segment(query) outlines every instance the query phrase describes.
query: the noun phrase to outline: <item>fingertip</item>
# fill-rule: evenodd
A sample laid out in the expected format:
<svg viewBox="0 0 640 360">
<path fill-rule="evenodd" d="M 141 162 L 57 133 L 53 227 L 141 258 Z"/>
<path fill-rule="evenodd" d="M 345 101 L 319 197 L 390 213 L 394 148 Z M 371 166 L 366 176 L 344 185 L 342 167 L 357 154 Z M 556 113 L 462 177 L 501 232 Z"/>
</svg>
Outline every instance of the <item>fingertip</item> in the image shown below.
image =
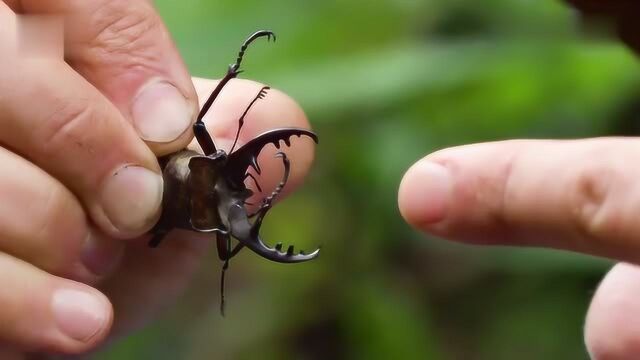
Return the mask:
<svg viewBox="0 0 640 360">
<path fill-rule="evenodd" d="M 90 230 L 82 247 L 80 255 L 80 262 L 82 267 L 89 276 L 93 283 L 106 277 L 114 272 L 122 259 L 126 245 L 120 241 L 116 241 L 95 230 Z"/>
<path fill-rule="evenodd" d="M 95 211 L 99 214 L 95 218 L 103 218 L 102 226 L 112 235 L 119 238 L 133 238 L 148 232 L 160 217 L 163 192 L 163 177 L 159 174 L 143 167 L 126 165 L 115 171 L 105 182 L 100 193 L 101 207 Z"/>
<path fill-rule="evenodd" d="M 411 225 L 423 231 L 429 231 L 432 226 L 443 221 L 446 217 L 452 190 L 452 178 L 448 169 L 444 165 L 424 159 L 416 163 L 406 172 L 400 184 L 398 192 L 398 204 L 400 212 L 404 219 Z"/>
<path fill-rule="evenodd" d="M 51 299 L 51 309 L 54 322 L 57 328 L 57 334 L 48 351 L 69 354 L 77 354 L 84 353 L 96 347 L 106 338 L 113 323 L 113 308 L 107 297 L 99 291 L 84 285 L 77 283 L 72 286 L 63 286 L 53 291 Z"/>
<path fill-rule="evenodd" d="M 640 294 L 640 277 L 640 268 L 635 265 L 623 263 L 617 265 L 608 273 L 596 292 L 589 308 L 585 323 L 584 336 L 587 349 L 593 360 L 609 359 L 636 359 L 640 351 L 640 322 L 636 320 L 640 315 L 640 304 L 636 301 Z"/>
</svg>

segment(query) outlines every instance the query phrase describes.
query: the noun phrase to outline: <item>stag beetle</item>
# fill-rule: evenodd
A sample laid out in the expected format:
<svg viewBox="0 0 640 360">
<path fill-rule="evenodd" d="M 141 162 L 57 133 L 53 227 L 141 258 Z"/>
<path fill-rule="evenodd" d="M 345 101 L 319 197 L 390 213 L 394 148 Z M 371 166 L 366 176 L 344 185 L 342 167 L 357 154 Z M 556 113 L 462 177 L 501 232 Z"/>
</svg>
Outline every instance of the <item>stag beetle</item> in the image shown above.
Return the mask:
<svg viewBox="0 0 640 360">
<path fill-rule="evenodd" d="M 285 153 L 279 150 L 276 156 L 282 159 L 284 170 L 282 179 L 273 192 L 263 200 L 257 211 L 250 214 L 245 206 L 254 193 L 245 186 L 246 178 L 252 178 L 261 192 L 258 182 L 249 171 L 250 166 L 259 175 L 261 171 L 257 158 L 263 148 L 271 143 L 280 150 L 282 140 L 288 148 L 292 136 L 306 136 L 318 142 L 316 134 L 308 130 L 299 128 L 279 128 L 265 132 L 234 151 L 246 115 L 254 104 L 265 97 L 269 87 L 262 87 L 240 117 L 234 142 L 229 153 L 217 148 L 202 119 L 227 83 L 238 76 L 245 51 L 254 40 L 263 37 L 275 40 L 275 35 L 272 31 L 261 30 L 252 34 L 242 45 L 235 63 L 230 65 L 226 74 L 213 91 L 203 106 L 193 126 L 195 136 L 204 154 L 186 149 L 159 159 L 163 172 L 164 184 L 163 211 L 159 221 L 153 229 L 149 246 L 157 247 L 170 230 L 176 228 L 187 229 L 195 232 L 216 234 L 218 255 L 223 264 L 221 278 L 221 311 L 224 311 L 224 275 L 230 260 L 244 247 L 269 260 L 282 263 L 294 263 L 312 260 L 318 256 L 319 248 L 307 255 L 302 251 L 295 255 L 293 244 L 284 252 L 280 242 L 272 249 L 264 243 L 258 233 L 265 216 L 284 187 L 290 174 L 290 163 Z M 231 237 L 239 241 L 232 250 Z"/>
</svg>

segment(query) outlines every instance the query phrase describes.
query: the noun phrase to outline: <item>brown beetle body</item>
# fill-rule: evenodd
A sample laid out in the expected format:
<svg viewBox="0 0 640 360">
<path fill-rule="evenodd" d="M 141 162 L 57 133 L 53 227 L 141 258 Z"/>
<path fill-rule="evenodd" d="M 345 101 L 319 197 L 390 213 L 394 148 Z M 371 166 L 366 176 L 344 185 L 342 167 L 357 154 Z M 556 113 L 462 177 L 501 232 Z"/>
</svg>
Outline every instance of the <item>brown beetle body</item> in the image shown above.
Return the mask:
<svg viewBox="0 0 640 360">
<path fill-rule="evenodd" d="M 261 170 L 257 162 L 258 155 L 266 145 L 272 144 L 279 148 L 282 142 L 290 146 L 290 136 L 308 136 L 317 142 L 317 136 L 309 130 L 294 128 L 280 128 L 263 133 L 228 156 L 224 150 L 217 150 L 212 154 L 206 156 L 190 150 L 185 150 L 169 155 L 161 162 L 165 185 L 162 216 L 152 231 L 154 235 L 149 245 L 157 247 L 167 233 L 175 227 L 202 233 L 217 233 L 219 256 L 222 260 L 227 260 L 245 245 L 259 255 L 273 261 L 285 263 L 301 262 L 313 259 L 318 255 L 319 249 L 307 255 L 303 252 L 293 254 L 293 246 L 289 247 L 286 252 L 282 251 L 282 244 L 277 244 L 274 249 L 269 247 L 260 239 L 259 230 L 264 217 L 272 206 L 273 201 L 285 186 L 290 170 L 289 161 L 284 153 L 278 152 L 276 156 L 281 157 L 285 168 L 283 179 L 270 196 L 264 199 L 259 209 L 253 214 L 248 214 L 245 204 L 247 199 L 254 193 L 245 186 L 244 181 L 248 176 L 248 167 L 252 168 L 259 174 Z M 240 243 L 234 250 L 229 249 L 230 237 L 238 239 Z"/>
<path fill-rule="evenodd" d="M 222 225 L 218 210 L 219 199 L 212 185 L 216 184 L 219 177 L 214 168 L 209 173 L 197 174 L 191 178 L 191 171 L 189 164 L 192 158 L 202 157 L 202 154 L 189 150 L 183 150 L 170 156 L 163 168 L 164 187 L 163 202 L 163 213 L 158 226 L 162 228 L 178 228 L 202 232 L 214 231 Z"/>
<path fill-rule="evenodd" d="M 258 163 L 258 156 L 264 147 L 271 144 L 280 149 L 282 141 L 288 147 L 292 136 L 307 136 L 318 142 L 317 136 L 309 130 L 296 128 L 281 128 L 268 131 L 249 141 L 241 147 L 234 151 L 246 115 L 256 101 L 265 97 L 269 87 L 262 88 L 239 118 L 236 138 L 228 154 L 223 150 L 217 148 L 202 119 L 227 83 L 241 72 L 239 68 L 244 54 L 250 43 L 259 37 L 276 38 L 271 31 L 258 31 L 250 36 L 243 44 L 236 62 L 230 66 L 226 75 L 218 84 L 203 106 L 193 127 L 194 134 L 204 154 L 189 150 L 183 150 L 167 156 L 160 160 L 163 171 L 164 185 L 163 212 L 160 219 L 152 231 L 152 238 L 149 245 L 155 248 L 172 229 L 177 228 L 203 233 L 215 233 L 219 258 L 224 261 L 221 286 L 224 290 L 224 274 L 230 259 L 244 247 L 269 260 L 284 263 L 293 263 L 311 260 L 318 256 L 319 248 L 308 255 L 302 251 L 295 255 L 293 245 L 283 251 L 281 242 L 272 248 L 266 245 L 260 237 L 259 232 L 263 219 L 284 187 L 290 174 L 290 163 L 285 153 L 279 151 L 276 156 L 282 158 L 284 173 L 281 181 L 272 193 L 264 199 L 255 213 L 249 214 L 245 206 L 246 200 L 254 194 L 245 186 L 245 180 L 250 177 L 257 181 L 253 174 L 248 171 L 251 167 L 258 176 L 262 172 Z M 231 238 L 237 239 L 238 243 L 232 250 L 231 245 Z"/>
</svg>

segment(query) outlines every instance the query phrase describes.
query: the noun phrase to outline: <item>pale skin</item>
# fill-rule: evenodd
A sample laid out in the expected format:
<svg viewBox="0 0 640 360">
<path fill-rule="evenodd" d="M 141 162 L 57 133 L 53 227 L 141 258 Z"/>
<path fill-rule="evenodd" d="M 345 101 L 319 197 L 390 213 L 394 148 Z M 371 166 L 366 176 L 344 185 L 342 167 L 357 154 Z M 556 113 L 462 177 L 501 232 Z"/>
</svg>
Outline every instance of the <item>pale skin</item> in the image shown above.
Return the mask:
<svg viewBox="0 0 640 360">
<path fill-rule="evenodd" d="M 640 351 L 640 323 L 634 320 L 640 317 L 640 268 L 631 264 L 640 261 L 639 223 L 637 217 L 640 210 L 640 171 L 630 161 L 640 154 L 640 144 L 633 138 L 603 138 L 597 139 L 569 141 L 521 140 L 471 145 L 442 150 L 427 156 L 408 170 L 399 188 L 399 207 L 404 218 L 419 230 L 456 241 L 485 245 L 495 244 L 552 247 L 613 258 L 624 262 L 614 267 L 602 282 L 592 301 L 585 325 L 585 342 L 593 359 L 636 359 Z"/>
<path fill-rule="evenodd" d="M 0 24 L 14 24 L 16 10 L 23 14 L 49 12 L 62 15 L 71 30 L 65 40 L 65 57 L 28 61 L 9 51 L 0 51 L 0 189 L 0 351 L 1 359 L 23 359 L 28 352 L 78 354 L 93 350 L 108 339 L 123 335 L 149 322 L 186 287 L 210 242 L 175 233 L 157 250 L 146 249 L 144 235 L 152 226 L 159 214 L 161 183 L 156 156 L 179 150 L 191 142 L 190 126 L 194 119 L 198 103 L 213 87 L 215 82 L 190 78 L 158 15 L 147 0 L 27 1 L 0 1 Z M 619 259 L 633 264 L 639 260 L 637 213 L 640 208 L 640 190 L 634 156 L 640 149 L 635 139 L 600 139 L 567 142 L 543 141 L 515 141 L 475 145 L 443 150 L 424 158 L 407 172 L 399 189 L 399 203 L 403 218 L 420 230 L 450 239 L 485 244 L 515 244 L 561 248 Z M 595 359 L 632 359 L 640 350 L 640 322 L 631 321 L 640 315 L 640 268 L 622 263 L 610 272 L 595 295 L 585 326 L 586 345 Z M 258 104 L 247 120 L 240 141 L 246 141 L 262 131 L 279 126 L 308 127 L 307 119 L 295 102 L 280 92 L 270 91 L 266 102 Z M 250 81 L 233 81 L 205 121 L 223 149 L 231 144 L 237 117 L 261 85 Z M 294 168 L 290 190 L 302 180 L 313 158 L 313 145 L 302 142 L 289 152 Z M 280 180 L 280 162 L 266 162 L 264 189 Z M 0 48 L 6 49 L 12 39 L 0 32 Z"/>
<path fill-rule="evenodd" d="M 143 0 L 23 1 L 0 1 L 0 64 L 0 183 L 0 325 L 0 359 L 25 359 L 31 353 L 79 354 L 96 349 L 107 340 L 122 336 L 154 319 L 157 314 L 177 297 L 188 284 L 212 240 L 181 232 L 171 234 L 159 249 L 147 248 L 148 233 L 160 214 L 162 179 L 156 157 L 193 145 L 191 128 L 200 102 L 214 89 L 216 81 L 191 78 L 151 2 Z M 17 14 L 52 13 L 61 16 L 67 29 L 83 29 L 65 33 L 63 54 L 29 58 L 15 48 Z M 263 85 L 249 80 L 235 80 L 230 83 L 204 120 L 220 147 L 228 150 L 237 129 L 237 118 Z M 310 127 L 302 110 L 291 98 L 274 89 L 250 111 L 240 138 L 240 144 L 269 129 L 282 126 Z M 289 156 L 294 165 L 288 192 L 301 182 L 313 159 L 313 143 L 303 139 L 295 142 Z M 266 191 L 276 185 L 282 174 L 281 162 L 267 154 L 260 159 L 265 174 L 260 183 Z M 226 63 L 213 68 L 225 73 Z M 229 54 L 230 63 L 236 54 Z"/>
</svg>

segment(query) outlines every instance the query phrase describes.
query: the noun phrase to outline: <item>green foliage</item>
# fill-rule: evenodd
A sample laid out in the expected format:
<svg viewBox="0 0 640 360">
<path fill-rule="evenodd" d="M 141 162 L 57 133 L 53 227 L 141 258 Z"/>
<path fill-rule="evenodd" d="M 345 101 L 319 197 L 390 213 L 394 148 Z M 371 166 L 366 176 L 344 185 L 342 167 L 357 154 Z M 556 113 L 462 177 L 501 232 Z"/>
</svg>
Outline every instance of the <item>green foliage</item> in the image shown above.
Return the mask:
<svg viewBox="0 0 640 360">
<path fill-rule="evenodd" d="M 332 0 L 326 1 L 277 0 L 271 1 L 194 0 L 182 2 L 164 0 L 156 2 L 192 72 L 198 76 L 221 77 L 245 36 L 257 28 L 271 28 L 279 34 L 276 45 L 258 41 L 245 60 L 246 76 L 284 90 L 301 103 L 321 138 L 316 163 L 307 183 L 300 191 L 277 207 L 266 223 L 266 238 L 308 247 L 323 243 L 323 254 L 316 263 L 294 266 L 270 264 L 245 251 L 234 263 L 230 274 L 229 315 L 221 320 L 214 302 L 192 315 L 190 305 L 217 288 L 217 263 L 213 257 L 195 286 L 160 323 L 120 343 L 100 359 L 207 359 L 211 358 L 308 359 L 584 359 L 581 331 L 588 300 L 609 262 L 549 250 L 481 249 L 421 237 L 402 222 L 396 207 L 396 190 L 403 173 L 415 160 L 436 149 L 457 144 L 520 137 L 584 137 L 616 132 L 622 110 L 631 101 L 640 79 L 634 57 L 617 42 L 588 39 L 577 31 L 575 13 L 557 1 Z"/>
</svg>

